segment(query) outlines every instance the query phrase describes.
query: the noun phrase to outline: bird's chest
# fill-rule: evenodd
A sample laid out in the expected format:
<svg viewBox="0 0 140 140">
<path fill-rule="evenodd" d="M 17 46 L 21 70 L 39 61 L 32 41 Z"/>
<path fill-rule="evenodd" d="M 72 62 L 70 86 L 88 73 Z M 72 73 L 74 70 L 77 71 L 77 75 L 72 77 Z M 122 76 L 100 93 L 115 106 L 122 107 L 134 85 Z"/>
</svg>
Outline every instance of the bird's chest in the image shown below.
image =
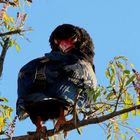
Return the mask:
<svg viewBox="0 0 140 140">
<path fill-rule="evenodd" d="M 63 64 L 59 62 L 54 62 L 52 63 L 47 65 L 45 72 L 46 78 L 48 83 L 53 83 L 57 82 L 64 77 L 65 77 L 64 64 Z"/>
</svg>

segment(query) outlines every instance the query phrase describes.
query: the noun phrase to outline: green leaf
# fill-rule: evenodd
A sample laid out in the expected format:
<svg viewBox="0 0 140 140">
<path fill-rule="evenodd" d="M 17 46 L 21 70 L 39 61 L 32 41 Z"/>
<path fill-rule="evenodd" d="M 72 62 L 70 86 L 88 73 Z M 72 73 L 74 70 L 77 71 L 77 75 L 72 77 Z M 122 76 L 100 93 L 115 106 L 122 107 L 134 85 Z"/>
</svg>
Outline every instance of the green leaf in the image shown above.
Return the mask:
<svg viewBox="0 0 140 140">
<path fill-rule="evenodd" d="M 115 75 L 115 67 L 112 63 L 110 66 L 112 74 L 113 75 Z"/>
<path fill-rule="evenodd" d="M 115 85 L 115 75 L 113 74 L 110 78 L 110 83 L 113 85 Z"/>
<path fill-rule="evenodd" d="M 106 99 L 109 100 L 113 95 L 114 97 L 114 92 L 110 92 L 107 96 Z"/>
<path fill-rule="evenodd" d="M 9 101 L 5 98 L 0 98 L 0 102 L 7 102 Z"/>
<path fill-rule="evenodd" d="M 111 85 L 107 86 L 106 88 L 110 89 L 111 88 L 112 90 L 113 86 Z"/>
<path fill-rule="evenodd" d="M 110 73 L 109 69 L 106 69 L 105 74 L 108 79 L 110 77 Z"/>
<path fill-rule="evenodd" d="M 118 56 L 113 59 L 117 60 L 122 59 L 125 61 L 129 60 L 124 56 Z"/>
<path fill-rule="evenodd" d="M 130 70 L 124 70 L 123 73 L 129 75 L 130 74 Z"/>
<path fill-rule="evenodd" d="M 116 62 L 116 64 L 118 67 L 119 68 L 123 70 L 124 70 L 124 65 L 122 63 L 118 62 Z"/>
<path fill-rule="evenodd" d="M 9 47 L 12 47 L 14 45 L 14 41 L 11 39 L 9 42 Z"/>
<path fill-rule="evenodd" d="M 134 78 L 135 80 L 135 75 L 132 76 L 132 77 L 127 80 L 125 86 L 129 85 L 132 81 L 133 83 Z"/>
<path fill-rule="evenodd" d="M 93 97 L 94 102 L 96 102 L 97 98 L 100 96 L 100 92 L 98 93 L 96 93 Z"/>
</svg>

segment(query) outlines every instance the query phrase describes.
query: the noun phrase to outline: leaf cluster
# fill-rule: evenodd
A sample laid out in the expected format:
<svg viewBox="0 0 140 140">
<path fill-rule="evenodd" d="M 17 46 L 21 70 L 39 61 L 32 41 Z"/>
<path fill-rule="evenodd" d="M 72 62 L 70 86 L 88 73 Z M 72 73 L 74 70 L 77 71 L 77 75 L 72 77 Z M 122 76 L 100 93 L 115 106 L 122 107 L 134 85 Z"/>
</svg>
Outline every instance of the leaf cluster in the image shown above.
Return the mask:
<svg viewBox="0 0 140 140">
<path fill-rule="evenodd" d="M 25 6 L 25 2 L 20 0 L 14 0 L 10 1 L 4 0 L 0 4 L 3 7 L 0 10 L 0 41 L 1 47 L 4 47 L 4 41 L 2 41 L 6 38 L 10 38 L 9 43 L 9 47 L 15 46 L 18 53 L 20 50 L 20 46 L 18 42 L 18 38 L 20 37 L 24 38 L 28 40 L 29 39 L 25 37 L 24 33 L 25 31 L 29 31 L 32 29 L 28 27 L 24 29 L 25 23 L 27 19 L 28 15 L 27 13 L 24 13 L 23 8 Z M 26 3 L 28 2 L 29 5 L 29 3 L 27 0 Z M 12 12 L 12 16 L 11 14 Z"/>
<path fill-rule="evenodd" d="M 1 77 L 3 69 L 4 60 L 7 53 L 7 51 L 10 47 L 15 46 L 18 53 L 20 50 L 20 46 L 18 42 L 18 38 L 20 37 L 24 37 L 25 39 L 24 32 L 31 30 L 30 28 L 24 28 L 25 24 L 28 15 L 25 12 L 24 14 L 23 8 L 27 2 L 28 6 L 31 1 L 13 0 L 0 0 L 0 44 L 1 48 L 0 61 L 0 77 Z M 8 136 L 12 135 L 14 126 L 14 122 L 12 122 L 11 115 L 13 109 L 6 104 L 8 104 L 8 100 L 4 98 L 0 97 L 0 135 L 2 135 L 4 134 Z"/>
<path fill-rule="evenodd" d="M 6 128 L 8 124 L 8 122 L 12 122 L 11 115 L 11 114 L 13 110 L 12 108 L 4 104 L 5 103 L 9 102 L 8 101 L 8 100 L 4 98 L 0 98 L 0 134 L 3 135 L 1 134 L 6 134 Z M 5 127 L 5 131 L 4 129 Z"/>
<path fill-rule="evenodd" d="M 105 87 L 106 86 L 103 86 L 99 85 L 96 90 L 93 90 L 89 92 L 89 99 L 90 103 L 87 108 L 88 108 L 88 111 L 84 111 L 87 116 L 87 118 L 98 118 L 98 117 L 106 115 L 110 113 L 114 113 L 120 110 L 124 110 L 132 107 L 136 105 L 140 105 L 140 98 L 139 94 L 140 88 L 139 90 L 140 84 L 140 78 L 139 73 L 134 70 L 134 66 L 133 65 L 128 63 L 128 59 L 126 57 L 122 56 L 117 56 L 119 57 L 115 57 L 112 61 L 110 61 L 106 69 L 105 74 L 107 78 L 109 81 L 109 85 Z M 104 129 L 107 134 L 107 140 L 109 140 L 112 136 L 113 134 L 114 138 L 114 139 L 118 140 L 121 139 L 119 138 L 132 140 L 133 139 L 132 135 L 128 136 L 128 133 L 122 133 L 120 127 L 125 126 L 123 127 L 128 128 L 127 120 L 129 119 L 129 115 L 131 117 L 133 116 L 140 115 L 140 110 L 132 110 L 131 112 L 127 112 L 119 116 L 110 119 L 105 123 L 103 125 Z M 135 134 L 139 134 L 139 132 L 135 132 Z"/>
</svg>

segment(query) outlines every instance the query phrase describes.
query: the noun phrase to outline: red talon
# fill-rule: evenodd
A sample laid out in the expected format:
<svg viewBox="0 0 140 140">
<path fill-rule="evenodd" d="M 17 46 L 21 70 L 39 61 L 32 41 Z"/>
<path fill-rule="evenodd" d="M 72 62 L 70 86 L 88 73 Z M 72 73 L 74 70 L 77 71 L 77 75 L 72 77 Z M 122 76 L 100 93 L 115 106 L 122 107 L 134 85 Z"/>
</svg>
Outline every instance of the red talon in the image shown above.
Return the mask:
<svg viewBox="0 0 140 140">
<path fill-rule="evenodd" d="M 38 116 L 36 125 L 37 127 L 36 132 L 40 134 L 42 136 L 40 137 L 44 139 L 42 140 L 48 140 L 47 133 L 46 134 L 47 129 L 43 124 L 43 122 L 41 118 L 39 117 Z"/>
<path fill-rule="evenodd" d="M 76 121 L 78 120 L 77 113 L 75 118 L 75 116 L 73 113 L 73 118 L 69 120 L 66 120 L 65 116 L 68 114 L 68 110 L 66 113 L 66 111 L 62 106 L 60 109 L 60 114 L 58 119 L 54 127 L 56 131 L 57 130 L 59 129 L 61 125 L 72 124 L 74 124 L 76 128 Z M 64 133 L 64 137 L 67 138 L 68 137 L 68 133 L 66 130 Z"/>
</svg>

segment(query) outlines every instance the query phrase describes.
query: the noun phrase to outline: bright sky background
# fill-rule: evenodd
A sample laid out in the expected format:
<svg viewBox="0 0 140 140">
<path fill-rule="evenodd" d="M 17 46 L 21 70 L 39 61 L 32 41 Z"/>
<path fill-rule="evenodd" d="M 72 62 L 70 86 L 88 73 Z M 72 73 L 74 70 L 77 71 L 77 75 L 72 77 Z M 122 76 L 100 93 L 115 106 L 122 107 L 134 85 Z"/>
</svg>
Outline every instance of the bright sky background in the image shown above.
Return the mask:
<svg viewBox="0 0 140 140">
<path fill-rule="evenodd" d="M 45 55 L 43 54 L 50 51 L 50 47 L 48 41 L 50 35 L 54 28 L 59 25 L 65 23 L 69 23 L 85 28 L 89 33 L 93 39 L 95 47 L 95 64 L 98 83 L 105 85 L 106 83 L 105 74 L 104 74 L 107 64 L 114 56 L 123 55 L 129 58 L 130 62 L 134 64 L 137 70 L 140 71 L 140 0 L 76 0 L 33 0 L 33 4 L 28 8 L 24 10 L 29 14 L 27 23 L 25 27 L 30 26 L 35 30 L 27 34 L 27 37 L 32 41 L 30 43 L 23 39 L 19 40 L 21 48 L 21 52 L 17 53 L 15 47 L 10 48 L 5 61 L 3 76 L 0 82 L 0 95 L 9 99 L 9 105 L 15 108 L 16 104 L 17 94 L 17 77 L 19 69 L 25 64 L 32 59 Z M 87 126 L 83 130 L 83 134 L 80 136 L 75 130 L 69 133 L 69 140 L 106 140 L 106 136 L 99 124 Z M 25 121 L 21 122 L 17 121 L 15 132 L 15 135 L 21 135 L 26 134 L 27 131 L 32 131 L 36 129 L 29 119 Z M 130 122 L 132 127 L 136 127 L 136 124 L 140 124 L 140 117 L 135 119 L 132 118 Z M 134 140 L 140 139 L 136 136 Z M 15 110 L 13 115 L 15 115 Z"/>
</svg>

